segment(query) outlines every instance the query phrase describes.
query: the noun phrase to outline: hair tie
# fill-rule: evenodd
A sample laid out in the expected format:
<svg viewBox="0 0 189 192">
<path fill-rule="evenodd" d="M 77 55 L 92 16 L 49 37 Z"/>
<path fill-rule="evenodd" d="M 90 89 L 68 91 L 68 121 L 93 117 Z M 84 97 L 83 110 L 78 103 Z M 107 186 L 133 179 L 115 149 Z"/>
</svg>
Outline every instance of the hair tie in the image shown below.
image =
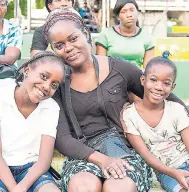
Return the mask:
<svg viewBox="0 0 189 192">
<path fill-rule="evenodd" d="M 170 51 L 164 51 L 162 55 L 163 58 L 168 59 L 169 59 L 170 54 L 171 55 Z"/>
</svg>

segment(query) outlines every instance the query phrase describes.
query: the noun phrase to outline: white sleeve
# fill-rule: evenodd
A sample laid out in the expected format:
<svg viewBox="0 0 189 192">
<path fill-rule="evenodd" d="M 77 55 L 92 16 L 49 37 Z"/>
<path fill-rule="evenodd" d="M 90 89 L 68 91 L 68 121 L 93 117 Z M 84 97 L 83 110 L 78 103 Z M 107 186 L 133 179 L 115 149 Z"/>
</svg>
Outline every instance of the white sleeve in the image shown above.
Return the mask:
<svg viewBox="0 0 189 192">
<path fill-rule="evenodd" d="M 189 127 L 189 115 L 185 108 L 185 107 L 178 103 L 175 103 L 175 107 L 174 111 L 176 116 L 176 126 L 177 132 L 179 132 L 183 130 L 188 127 Z"/>
<path fill-rule="evenodd" d="M 43 127 L 42 134 L 44 135 L 48 135 L 53 137 L 56 138 L 57 128 L 59 116 L 59 111 L 61 111 L 57 108 L 58 109 L 51 109 L 47 110 L 47 118 L 45 120 L 45 124 L 44 122 Z"/>
<path fill-rule="evenodd" d="M 135 117 L 132 117 L 132 114 L 130 112 L 131 109 L 130 108 L 125 110 L 124 109 L 123 116 L 123 120 L 125 124 L 125 128 L 124 130 L 125 132 L 133 135 L 137 135 L 140 136 L 140 134 L 135 125 L 135 121 L 134 123 Z"/>
</svg>

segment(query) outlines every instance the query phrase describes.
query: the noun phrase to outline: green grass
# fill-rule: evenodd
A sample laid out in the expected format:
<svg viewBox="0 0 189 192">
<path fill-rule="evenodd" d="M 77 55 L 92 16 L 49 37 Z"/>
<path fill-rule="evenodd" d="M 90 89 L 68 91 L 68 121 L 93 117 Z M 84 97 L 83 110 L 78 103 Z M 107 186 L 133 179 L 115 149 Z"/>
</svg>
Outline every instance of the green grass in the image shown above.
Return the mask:
<svg viewBox="0 0 189 192">
<path fill-rule="evenodd" d="M 64 160 L 65 162 L 65 157 L 62 155 L 56 150 L 54 150 L 54 155 L 51 166 L 60 174 L 61 174 L 61 171 Z"/>
</svg>

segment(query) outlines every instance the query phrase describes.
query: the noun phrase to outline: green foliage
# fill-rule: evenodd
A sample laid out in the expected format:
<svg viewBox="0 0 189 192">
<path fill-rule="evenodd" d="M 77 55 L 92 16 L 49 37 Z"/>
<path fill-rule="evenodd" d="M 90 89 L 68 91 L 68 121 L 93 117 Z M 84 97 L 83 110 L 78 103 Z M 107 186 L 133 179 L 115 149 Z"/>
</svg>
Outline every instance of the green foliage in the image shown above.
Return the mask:
<svg viewBox="0 0 189 192">
<path fill-rule="evenodd" d="M 27 16 L 27 0 L 19 0 L 19 4 L 21 11 L 22 15 Z"/>
<path fill-rule="evenodd" d="M 45 4 L 44 0 L 36 0 L 36 8 L 39 9 L 43 9 L 45 5 Z"/>
<path fill-rule="evenodd" d="M 7 19 L 14 18 L 14 4 L 15 0 L 12 1 L 8 4 L 7 11 L 5 18 Z M 27 0 L 20 0 L 19 3 L 19 4 L 21 11 L 22 15 L 27 16 Z"/>
<path fill-rule="evenodd" d="M 6 19 L 14 18 L 14 1 L 12 1 L 8 4 L 7 11 L 7 12 L 5 16 Z"/>
<path fill-rule="evenodd" d="M 179 18 L 171 18 L 170 21 L 175 22 L 176 22 L 177 27 L 178 26 L 182 26 L 182 21 L 179 20 Z"/>
</svg>

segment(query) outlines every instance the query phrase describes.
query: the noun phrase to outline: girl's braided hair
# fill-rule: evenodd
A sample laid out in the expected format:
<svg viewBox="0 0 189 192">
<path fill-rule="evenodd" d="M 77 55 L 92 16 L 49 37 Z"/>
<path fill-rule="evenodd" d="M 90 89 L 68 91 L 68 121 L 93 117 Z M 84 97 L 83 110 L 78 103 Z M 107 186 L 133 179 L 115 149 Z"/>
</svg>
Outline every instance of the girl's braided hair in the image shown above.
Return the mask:
<svg viewBox="0 0 189 192">
<path fill-rule="evenodd" d="M 16 81 L 15 79 L 17 85 L 19 86 L 19 82 L 22 82 L 24 78 L 24 76 L 23 72 L 21 72 L 22 69 L 27 66 L 32 65 L 34 68 L 38 63 L 38 61 L 42 61 L 40 62 L 45 63 L 46 60 L 49 59 L 52 61 L 55 61 L 59 63 L 64 69 L 64 64 L 61 58 L 57 56 L 53 53 L 49 51 L 43 51 L 41 52 L 40 52 L 35 55 L 29 60 L 26 62 L 20 67 L 18 69 L 16 72 L 15 77 Z"/>
<path fill-rule="evenodd" d="M 87 40 L 90 44 L 92 43 L 90 31 L 89 30 L 85 25 L 81 17 L 77 11 L 72 8 L 65 8 L 63 9 L 56 9 L 49 13 L 49 14 L 45 23 L 44 31 L 45 37 L 47 42 L 50 42 L 49 35 L 49 31 L 51 27 L 59 21 L 69 21 L 73 22 L 74 25 L 83 32 L 85 31 L 83 30 L 87 30 L 88 34 L 89 35 Z M 67 26 L 62 26 L 65 27 Z"/>
<path fill-rule="evenodd" d="M 173 61 L 172 61 L 167 57 L 162 56 L 159 56 L 155 57 L 148 62 L 144 72 L 144 76 L 147 76 L 151 69 L 153 67 L 157 65 L 161 65 L 170 67 L 173 71 L 174 77 L 174 81 L 176 80 L 177 74 L 177 70 L 176 66 Z"/>
</svg>

